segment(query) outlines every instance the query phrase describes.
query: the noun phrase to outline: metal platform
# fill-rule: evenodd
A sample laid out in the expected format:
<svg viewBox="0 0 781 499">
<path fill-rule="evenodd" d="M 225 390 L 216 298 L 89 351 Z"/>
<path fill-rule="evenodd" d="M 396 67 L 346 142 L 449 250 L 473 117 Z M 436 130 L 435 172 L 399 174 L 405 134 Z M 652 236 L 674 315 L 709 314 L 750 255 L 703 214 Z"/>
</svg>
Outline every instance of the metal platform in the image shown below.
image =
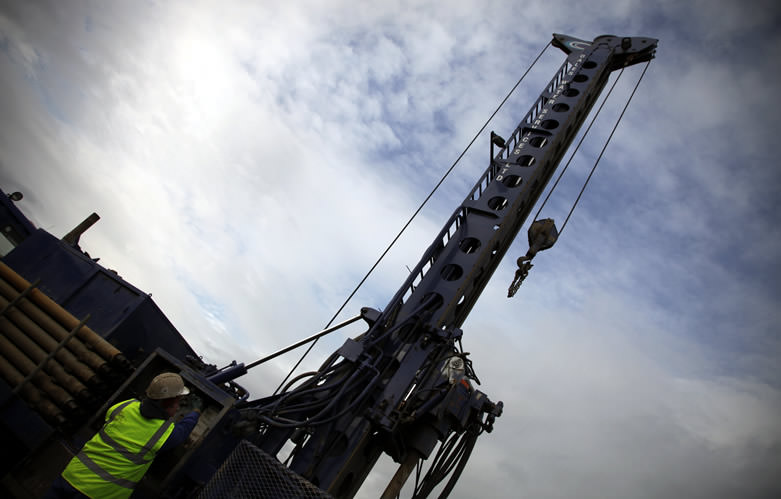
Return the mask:
<svg viewBox="0 0 781 499">
<path fill-rule="evenodd" d="M 250 442 L 243 439 L 200 493 L 199 499 L 310 499 L 331 499 L 331 496 L 292 471 Z"/>
</svg>

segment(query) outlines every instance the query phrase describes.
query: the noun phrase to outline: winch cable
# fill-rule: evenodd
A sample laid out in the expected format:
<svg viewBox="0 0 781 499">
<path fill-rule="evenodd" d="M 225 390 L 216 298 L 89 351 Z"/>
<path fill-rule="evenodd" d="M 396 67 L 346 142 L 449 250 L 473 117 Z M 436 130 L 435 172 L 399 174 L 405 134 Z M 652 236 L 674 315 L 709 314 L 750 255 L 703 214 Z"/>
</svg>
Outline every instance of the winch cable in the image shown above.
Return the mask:
<svg viewBox="0 0 781 499">
<path fill-rule="evenodd" d="M 594 163 L 588 176 L 584 183 L 565 220 L 558 232 L 559 237 L 564 229 L 596 169 L 601 159 L 629 105 L 650 64 L 650 60 L 644 68 L 629 97 L 628 98 L 601 151 Z M 534 222 L 538 219 L 540 213 L 560 181 L 566 171 L 591 128 L 621 77 L 623 73 L 624 69 L 623 67 L 618 75 L 584 133 L 581 137 L 573 152 L 535 215 Z"/>
<path fill-rule="evenodd" d="M 576 199 L 559 231 L 559 235 L 562 232 L 580 199 L 584 191 L 594 172 L 602 157 L 629 105 L 646 71 L 650 64 L 650 60 L 643 70 L 623 109 L 601 151 L 593 166 Z"/>
<path fill-rule="evenodd" d="M 353 290 L 328 322 L 324 329 L 328 328 L 343 310 L 383 259 L 404 233 L 441 185 L 454 169 L 473 144 L 521 83 L 552 43 L 548 42 L 535 58 L 527 69 L 507 94 L 483 125 L 474 136 L 463 151 L 456 159 L 397 234 Z M 316 344 L 319 338 L 314 340 L 277 388 L 274 393 L 275 395 L 285 383 Z"/>
<path fill-rule="evenodd" d="M 592 118 L 588 126 L 580 138 L 569 158 L 559 174 L 550 190 L 548 192 L 535 215 L 533 221 L 537 220 L 541 211 L 545 206 L 569 167 L 578 151 L 602 110 L 613 90 L 615 88 L 623 73 L 623 68 L 614 81 L 605 97 L 602 101 L 597 111 Z"/>
</svg>

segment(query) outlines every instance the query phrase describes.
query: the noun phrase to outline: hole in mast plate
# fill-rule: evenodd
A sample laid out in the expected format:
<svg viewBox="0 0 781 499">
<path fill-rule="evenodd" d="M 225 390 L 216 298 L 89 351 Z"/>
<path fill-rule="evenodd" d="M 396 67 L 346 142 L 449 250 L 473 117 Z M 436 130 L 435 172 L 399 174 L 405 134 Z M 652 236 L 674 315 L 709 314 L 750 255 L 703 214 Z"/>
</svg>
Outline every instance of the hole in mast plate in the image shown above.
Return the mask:
<svg viewBox="0 0 781 499">
<path fill-rule="evenodd" d="M 488 206 L 493 210 L 498 211 L 506 207 L 509 201 L 504 197 L 500 196 L 492 197 L 488 202 Z"/>
<path fill-rule="evenodd" d="M 522 155 L 517 158 L 517 163 L 521 166 L 529 166 L 533 165 L 535 161 L 535 157 L 530 155 Z"/>
<path fill-rule="evenodd" d="M 468 237 L 459 242 L 459 247 L 464 253 L 469 254 L 473 253 L 480 247 L 481 243 L 478 239 L 472 237 Z"/>
<path fill-rule="evenodd" d="M 444 266 L 440 274 L 443 280 L 450 281 L 454 281 L 460 278 L 463 274 L 463 269 L 459 265 L 455 264 L 449 264 Z"/>
<path fill-rule="evenodd" d="M 429 292 L 422 298 L 421 303 L 429 302 L 431 300 L 430 304 L 427 308 L 432 312 L 440 308 L 444 304 L 444 299 L 441 294 L 434 292 Z"/>
<path fill-rule="evenodd" d="M 522 182 L 522 178 L 517 175 L 508 175 L 502 179 L 502 183 L 507 187 L 511 188 L 518 187 Z"/>
</svg>

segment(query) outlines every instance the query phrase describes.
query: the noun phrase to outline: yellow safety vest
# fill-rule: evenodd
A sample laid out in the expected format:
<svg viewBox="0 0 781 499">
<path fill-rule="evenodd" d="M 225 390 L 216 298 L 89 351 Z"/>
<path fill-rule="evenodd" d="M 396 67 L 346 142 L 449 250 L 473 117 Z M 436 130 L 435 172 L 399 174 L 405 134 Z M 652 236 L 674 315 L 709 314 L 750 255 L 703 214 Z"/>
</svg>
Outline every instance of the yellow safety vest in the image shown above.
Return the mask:
<svg viewBox="0 0 781 499">
<path fill-rule="evenodd" d="M 144 475 L 158 452 L 173 430 L 173 420 L 147 419 L 140 414 L 140 401 L 133 399 L 113 405 L 107 412 L 105 424 L 69 463 L 62 475 L 70 484 L 84 494 L 92 498 L 127 498 Z"/>
</svg>

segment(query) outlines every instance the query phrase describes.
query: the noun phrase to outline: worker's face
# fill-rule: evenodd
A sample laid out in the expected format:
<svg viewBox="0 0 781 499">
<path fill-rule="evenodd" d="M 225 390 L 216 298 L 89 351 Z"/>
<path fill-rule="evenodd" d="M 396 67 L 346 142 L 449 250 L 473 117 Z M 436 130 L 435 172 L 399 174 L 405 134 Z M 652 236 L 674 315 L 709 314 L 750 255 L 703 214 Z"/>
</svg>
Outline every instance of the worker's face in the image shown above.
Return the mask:
<svg viewBox="0 0 781 499">
<path fill-rule="evenodd" d="M 183 397 L 179 396 L 174 398 L 173 402 L 166 408 L 166 411 L 169 417 L 173 417 L 177 412 L 179 410 L 181 399 Z"/>
</svg>

